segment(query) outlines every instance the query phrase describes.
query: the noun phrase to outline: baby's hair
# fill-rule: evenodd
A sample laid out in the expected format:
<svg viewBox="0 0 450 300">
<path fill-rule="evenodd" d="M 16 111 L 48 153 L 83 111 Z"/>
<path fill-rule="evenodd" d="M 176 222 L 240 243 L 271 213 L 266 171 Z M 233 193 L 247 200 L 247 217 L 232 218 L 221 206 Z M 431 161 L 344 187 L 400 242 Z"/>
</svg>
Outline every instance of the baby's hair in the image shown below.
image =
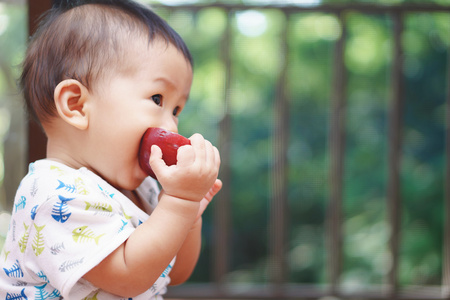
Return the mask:
<svg viewBox="0 0 450 300">
<path fill-rule="evenodd" d="M 88 89 L 92 89 L 96 81 L 103 75 L 124 71 L 124 62 L 127 58 L 130 41 L 126 38 L 148 37 L 149 44 L 158 38 L 165 41 L 167 45 L 174 45 L 192 66 L 192 57 L 186 45 L 180 36 L 161 18 L 150 9 L 138 3 L 128 0 L 63 0 L 56 3 L 43 17 L 36 32 L 31 39 L 30 44 L 23 65 L 23 71 L 20 79 L 20 83 L 30 117 L 41 123 L 51 120 L 56 114 L 56 109 L 54 103 L 54 90 L 59 83 L 66 79 L 75 79 L 79 81 Z"/>
</svg>

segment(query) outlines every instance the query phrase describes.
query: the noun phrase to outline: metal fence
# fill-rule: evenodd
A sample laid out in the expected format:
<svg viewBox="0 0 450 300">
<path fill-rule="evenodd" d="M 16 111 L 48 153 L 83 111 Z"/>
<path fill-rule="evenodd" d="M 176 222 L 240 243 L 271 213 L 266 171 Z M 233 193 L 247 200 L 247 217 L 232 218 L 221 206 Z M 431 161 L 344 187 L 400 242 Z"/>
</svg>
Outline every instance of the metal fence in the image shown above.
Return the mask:
<svg viewBox="0 0 450 300">
<path fill-rule="evenodd" d="M 243 292 L 238 287 L 228 284 L 225 279 L 229 271 L 231 252 L 230 233 L 232 213 L 229 200 L 232 192 L 226 188 L 222 191 L 215 203 L 214 220 L 214 245 L 213 282 L 202 284 L 189 284 L 177 287 L 172 287 L 169 291 L 169 297 L 177 298 L 292 299 L 316 299 L 329 296 L 351 299 L 450 299 L 450 184 L 445 184 L 445 217 L 443 261 L 443 278 L 441 287 L 414 287 L 400 288 L 398 280 L 400 228 L 402 200 L 400 193 L 400 167 L 402 152 L 402 116 L 404 112 L 403 53 L 402 38 L 405 15 L 420 12 L 438 12 L 450 14 L 450 6 L 427 4 L 380 5 L 376 4 L 324 4 L 315 6 L 265 5 L 232 5 L 216 3 L 212 4 L 183 5 L 163 7 L 172 11 L 200 11 L 207 8 L 215 7 L 225 10 L 230 16 L 239 11 L 251 9 L 262 10 L 267 9 L 278 10 L 288 17 L 292 14 L 302 12 L 320 12 L 334 14 L 341 24 L 342 32 L 334 47 L 332 91 L 329 148 L 330 158 L 330 189 L 327 220 L 327 251 L 328 255 L 327 270 L 328 283 L 324 286 L 288 283 L 286 257 L 288 207 L 286 189 L 289 115 L 290 103 L 287 97 L 285 85 L 289 60 L 288 28 L 284 27 L 281 42 L 282 67 L 277 84 L 277 93 L 274 107 L 273 168 L 271 169 L 272 189 L 269 224 L 270 244 L 269 255 L 271 259 L 272 269 L 268 284 L 253 286 Z M 342 290 L 340 286 L 340 277 L 342 273 L 343 240 L 342 233 L 343 217 L 342 213 L 343 199 L 344 156 L 346 140 L 345 118 L 346 114 L 347 81 L 344 54 L 346 43 L 346 13 L 355 11 L 367 14 L 385 14 L 392 20 L 394 41 L 392 50 L 391 95 L 389 112 L 388 163 L 389 173 L 388 177 L 387 214 L 391 232 L 389 246 L 392 262 L 386 286 L 374 292 L 353 293 Z M 233 138 L 231 130 L 232 121 L 230 114 L 226 113 L 219 126 L 219 147 L 221 151 L 222 163 L 221 176 L 225 187 L 229 186 L 233 175 L 230 166 L 230 142 Z M 222 39 L 222 61 L 226 71 L 224 89 L 225 108 L 229 106 L 230 100 L 229 90 L 232 78 L 231 44 L 232 24 L 228 21 Z M 450 104 L 450 84 L 447 84 L 446 156 L 446 182 L 450 182 Z M 48 7 L 48 1 L 34 0 L 29 2 L 35 9 Z M 40 155 L 45 146 L 41 143 L 41 147 L 30 149 L 31 160 Z M 447 83 L 450 79 L 450 53 L 447 60 Z M 40 134 L 33 130 L 30 139 Z M 35 13 L 30 15 L 31 21 L 37 15 Z M 155 5 L 156 10 L 162 6 Z"/>
</svg>

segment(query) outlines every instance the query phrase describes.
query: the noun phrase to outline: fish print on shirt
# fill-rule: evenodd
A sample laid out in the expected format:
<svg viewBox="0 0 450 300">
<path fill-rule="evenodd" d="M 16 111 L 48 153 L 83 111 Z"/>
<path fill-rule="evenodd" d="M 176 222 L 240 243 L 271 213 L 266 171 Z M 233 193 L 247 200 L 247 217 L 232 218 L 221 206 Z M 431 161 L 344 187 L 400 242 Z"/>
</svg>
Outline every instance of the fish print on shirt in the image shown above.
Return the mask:
<svg viewBox="0 0 450 300">
<path fill-rule="evenodd" d="M 68 202 L 75 199 L 76 198 L 66 198 L 60 195 L 58 197 L 60 201 L 56 203 L 53 207 L 52 211 L 52 215 L 53 219 L 57 221 L 57 222 L 64 223 L 68 220 L 71 215 L 71 212 L 69 212 L 69 208 L 67 202 Z"/>
<path fill-rule="evenodd" d="M 39 205 L 35 205 L 32 209 L 30 215 L 31 213 L 31 219 L 34 220 L 36 215 L 37 209 Z"/>
<path fill-rule="evenodd" d="M 30 227 L 26 225 L 25 222 L 23 224 L 25 229 L 24 232 L 23 236 L 20 239 L 18 243 L 19 245 L 19 250 L 22 252 L 20 253 L 24 253 L 26 249 L 29 237 L 29 233 L 28 228 Z"/>
<path fill-rule="evenodd" d="M 11 251 L 7 251 L 6 248 L 3 248 L 2 254 L 3 253 L 5 257 L 5 260 L 4 260 L 6 263 L 7 258 Z"/>
<path fill-rule="evenodd" d="M 70 260 L 63 262 L 59 268 L 60 273 L 61 272 L 65 272 L 70 270 L 74 268 L 83 263 L 84 259 L 84 256 L 83 258 L 76 260 Z"/>
<path fill-rule="evenodd" d="M 18 260 L 16 260 L 16 261 L 9 269 L 5 268 L 3 268 L 3 269 L 5 273 L 8 277 L 16 278 L 20 278 L 24 276 L 24 274 L 22 270 Z"/>
<path fill-rule="evenodd" d="M 123 220 L 121 220 L 122 222 L 122 226 L 119 228 L 118 233 L 122 232 L 127 224 L 129 223 Z"/>
<path fill-rule="evenodd" d="M 99 240 L 102 236 L 106 235 L 104 233 L 96 236 L 93 231 L 88 228 L 88 226 L 82 226 L 77 228 L 72 231 L 73 240 L 78 243 L 86 242 L 91 241 L 95 241 L 96 245 L 98 245 Z"/>
<path fill-rule="evenodd" d="M 15 212 L 18 212 L 16 211 L 21 210 L 25 208 L 26 204 L 26 197 L 22 196 L 21 197 L 17 204 L 13 205 L 15 206 Z"/>
<path fill-rule="evenodd" d="M 35 225 L 37 224 L 33 224 L 36 230 L 36 233 L 33 240 L 32 247 L 34 252 L 36 256 L 39 256 L 44 250 L 44 238 L 41 232 L 45 227 L 47 225 L 39 226 Z"/>
<path fill-rule="evenodd" d="M 5 300 L 27 300 L 28 298 L 26 294 L 25 293 L 25 288 L 23 288 L 20 294 L 11 293 L 7 293 Z"/>
<path fill-rule="evenodd" d="M 57 259 L 56 271 L 61 276 L 66 276 L 85 264 L 90 251 L 85 254 L 70 255 L 70 248 L 77 244 L 85 249 L 93 249 L 105 242 L 112 236 L 131 224 L 135 227 L 143 222 L 132 213 L 135 206 L 129 207 L 121 203 L 111 202 L 110 198 L 115 199 L 119 196 L 114 188 L 102 182 L 96 182 L 92 185 L 87 183 L 92 181 L 83 180 L 78 174 L 74 177 L 70 177 L 68 170 L 54 166 L 52 171 L 59 173 L 67 173 L 61 178 L 56 178 L 45 185 L 49 187 L 47 195 L 43 194 L 40 185 L 41 179 L 35 179 L 38 171 L 36 167 L 36 174 L 28 180 L 26 189 L 22 185 L 24 193 L 19 194 L 14 209 L 23 217 L 21 221 L 12 220 L 11 224 L 12 238 L 15 237 L 14 248 L 20 251 L 10 249 L 12 254 L 4 248 L 2 252 L 1 261 L 5 258 L 5 263 L 0 269 L 4 277 L 9 276 L 17 287 L 6 295 L 2 294 L 9 299 L 57 299 L 61 297 L 58 290 L 54 290 L 53 283 L 49 282 L 49 278 L 39 269 L 34 269 L 29 273 L 25 270 L 25 266 L 13 256 L 23 251 L 39 260 L 46 259 Z M 116 217 L 112 230 L 101 229 L 87 223 L 70 224 L 75 220 L 77 212 L 83 213 L 86 208 L 84 215 L 97 215 L 106 216 L 110 214 Z M 53 234 L 47 225 L 68 229 L 69 235 L 63 238 Z M 39 205 L 45 202 L 45 196 L 49 204 L 45 220 L 39 218 L 40 214 L 44 214 L 43 207 Z M 39 283 L 25 283 L 26 273 L 39 280 Z M 95 291 L 83 300 L 95 300 L 101 295 Z M 95 192 L 98 196 L 100 192 L 105 196 L 97 197 L 78 197 L 77 195 L 84 195 Z M 167 279 L 169 266 L 160 277 Z M 40 198 L 33 200 L 33 195 Z M 77 206 L 71 206 L 76 202 Z M 22 194 L 25 199 L 20 198 Z M 131 213 L 128 216 L 125 212 Z M 56 225 L 62 223 L 66 225 Z"/>
<path fill-rule="evenodd" d="M 16 224 L 15 219 L 13 219 L 12 224 L 12 241 L 15 241 L 16 239 L 16 235 L 15 237 L 16 233 Z"/>
<path fill-rule="evenodd" d="M 122 211 L 121 216 L 122 214 L 124 218 L 125 217 L 126 220 L 129 220 L 133 217 L 128 215 L 124 212 L 126 211 Z"/>
<path fill-rule="evenodd" d="M 50 294 L 46 289 L 47 283 L 44 284 L 39 286 L 35 286 L 36 290 L 35 295 L 34 295 L 36 300 L 42 300 L 58 298 L 61 296 L 59 291 L 57 289 L 53 289 L 53 290 Z"/>
<path fill-rule="evenodd" d="M 51 165 L 50 168 L 50 170 L 57 172 L 59 176 L 61 176 L 65 174 L 65 171 L 61 169 L 61 168 L 57 166 Z"/>
<path fill-rule="evenodd" d="M 114 197 L 114 193 L 109 193 L 106 189 L 102 188 L 98 183 L 99 190 L 100 189 L 104 195 L 108 198 L 112 198 Z"/>
<path fill-rule="evenodd" d="M 160 277 L 165 278 L 170 272 L 172 268 L 172 266 L 170 263 L 161 275 Z"/>
<path fill-rule="evenodd" d="M 98 300 L 97 296 L 99 292 L 97 292 L 91 297 L 89 297 L 89 296 L 82 299 L 83 300 Z"/>
<path fill-rule="evenodd" d="M 33 175 L 35 171 L 35 166 L 34 164 L 36 163 L 31 163 L 29 166 L 29 174 L 27 175 Z"/>
<path fill-rule="evenodd" d="M 113 210 L 111 205 L 107 203 L 98 202 L 96 203 L 90 203 L 86 201 L 85 200 L 86 206 L 85 210 L 90 210 L 90 209 L 99 211 L 104 212 L 110 212 L 110 214 Z"/>
<path fill-rule="evenodd" d="M 56 255 L 57 255 L 62 251 L 60 250 L 65 249 L 64 243 L 62 242 L 60 243 L 58 243 L 54 245 L 50 248 L 51 254 Z"/>
<path fill-rule="evenodd" d="M 71 192 L 69 193 L 74 193 L 76 192 L 76 188 L 75 185 L 71 184 L 67 184 L 60 180 L 58 180 L 59 184 L 59 185 L 56 189 L 56 190 L 63 189 L 66 191 Z"/>
<path fill-rule="evenodd" d="M 35 275 L 39 276 L 38 277 L 47 283 L 51 282 L 49 281 L 48 278 L 43 271 L 41 271 Z"/>
<path fill-rule="evenodd" d="M 79 177 L 75 179 L 75 183 L 74 184 L 68 183 L 63 182 L 63 181 L 58 179 L 58 183 L 59 183 L 58 187 L 55 189 L 58 190 L 62 189 L 64 190 L 71 193 L 76 193 L 82 195 L 88 195 L 89 193 L 83 181 L 80 177 Z"/>
<path fill-rule="evenodd" d="M 35 197 L 36 194 L 38 190 L 38 181 L 37 177 L 34 181 L 30 192 L 31 196 Z"/>
<path fill-rule="evenodd" d="M 60 290 L 54 289 L 50 295 L 49 295 L 48 299 L 54 299 L 56 298 L 61 299 L 61 295 L 59 291 Z"/>
<path fill-rule="evenodd" d="M 82 179 L 82 178 L 79 177 L 75 179 L 75 185 L 77 193 L 83 195 L 88 195 L 89 193 L 89 191 L 87 190 L 85 185 Z"/>
</svg>

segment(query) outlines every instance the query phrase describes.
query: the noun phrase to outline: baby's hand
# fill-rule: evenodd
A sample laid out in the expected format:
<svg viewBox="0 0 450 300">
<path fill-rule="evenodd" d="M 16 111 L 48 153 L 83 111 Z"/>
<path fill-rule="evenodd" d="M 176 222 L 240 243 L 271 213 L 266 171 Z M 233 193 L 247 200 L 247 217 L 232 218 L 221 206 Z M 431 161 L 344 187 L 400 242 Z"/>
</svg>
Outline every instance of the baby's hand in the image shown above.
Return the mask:
<svg viewBox="0 0 450 300">
<path fill-rule="evenodd" d="M 222 182 L 220 179 L 216 179 L 215 183 L 214 184 L 209 191 L 200 202 L 200 206 L 198 214 L 196 220 L 197 220 L 201 217 L 203 213 L 206 209 L 209 204 L 212 200 L 215 195 L 219 192 L 222 187 Z"/>
<path fill-rule="evenodd" d="M 220 156 L 217 148 L 199 134 L 194 134 L 190 139 L 192 145 L 186 145 L 179 148 L 177 154 L 177 165 L 167 166 L 162 159 L 162 151 L 157 145 L 152 146 L 149 163 L 166 194 L 174 197 L 199 202 L 207 194 L 215 182 L 217 178 L 220 165 Z"/>
</svg>

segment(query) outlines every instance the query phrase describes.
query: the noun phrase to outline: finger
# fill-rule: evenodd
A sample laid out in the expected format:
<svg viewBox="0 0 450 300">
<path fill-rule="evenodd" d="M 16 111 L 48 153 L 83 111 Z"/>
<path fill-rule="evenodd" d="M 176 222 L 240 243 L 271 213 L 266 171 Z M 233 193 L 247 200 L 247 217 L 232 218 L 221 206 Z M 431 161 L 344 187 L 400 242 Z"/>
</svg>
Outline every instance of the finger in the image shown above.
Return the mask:
<svg viewBox="0 0 450 300">
<path fill-rule="evenodd" d="M 211 202 L 206 199 L 202 199 L 200 202 L 200 205 L 199 210 L 200 214 L 203 213 L 203 212 L 209 204 Z"/>
<path fill-rule="evenodd" d="M 204 137 L 200 134 L 196 133 L 197 134 L 192 135 L 190 139 L 191 143 L 191 144 L 194 148 L 195 152 L 195 157 L 196 161 L 204 161 L 206 156 L 205 151 L 206 146 L 205 145 L 205 141 Z"/>
<path fill-rule="evenodd" d="M 207 199 L 202 199 L 200 203 L 198 214 L 196 220 L 201 217 L 203 213 L 206 209 L 209 204 L 209 201 L 205 200 Z"/>
<path fill-rule="evenodd" d="M 155 145 L 152 145 L 151 148 L 149 160 L 151 161 L 152 159 L 155 160 L 162 160 L 162 151 L 159 146 Z"/>
<path fill-rule="evenodd" d="M 211 189 L 211 194 L 214 196 L 220 191 L 223 185 L 223 183 L 220 179 L 216 179 L 216 180 L 212 188 Z"/>
<path fill-rule="evenodd" d="M 178 148 L 177 155 L 177 165 L 181 167 L 186 166 L 192 164 L 195 160 L 196 156 L 193 147 L 190 145 L 185 145 Z"/>
<path fill-rule="evenodd" d="M 216 166 L 217 170 L 219 170 L 221 162 L 220 154 L 219 150 L 215 147 L 214 148 L 214 154 Z"/>
<path fill-rule="evenodd" d="M 209 191 L 205 196 L 205 199 L 209 201 L 211 201 L 214 196 L 221 190 L 223 184 L 221 180 L 217 178 L 215 182 Z"/>
<path fill-rule="evenodd" d="M 155 173 L 158 173 L 161 169 L 162 168 L 166 166 L 166 165 L 163 159 L 162 158 L 162 152 L 160 148 L 156 145 L 152 145 L 149 159 L 149 163 L 152 169 Z"/>
<path fill-rule="evenodd" d="M 206 161 L 210 164 L 210 167 L 214 167 L 215 165 L 215 156 L 214 147 L 209 140 L 205 140 L 205 157 Z"/>
</svg>

